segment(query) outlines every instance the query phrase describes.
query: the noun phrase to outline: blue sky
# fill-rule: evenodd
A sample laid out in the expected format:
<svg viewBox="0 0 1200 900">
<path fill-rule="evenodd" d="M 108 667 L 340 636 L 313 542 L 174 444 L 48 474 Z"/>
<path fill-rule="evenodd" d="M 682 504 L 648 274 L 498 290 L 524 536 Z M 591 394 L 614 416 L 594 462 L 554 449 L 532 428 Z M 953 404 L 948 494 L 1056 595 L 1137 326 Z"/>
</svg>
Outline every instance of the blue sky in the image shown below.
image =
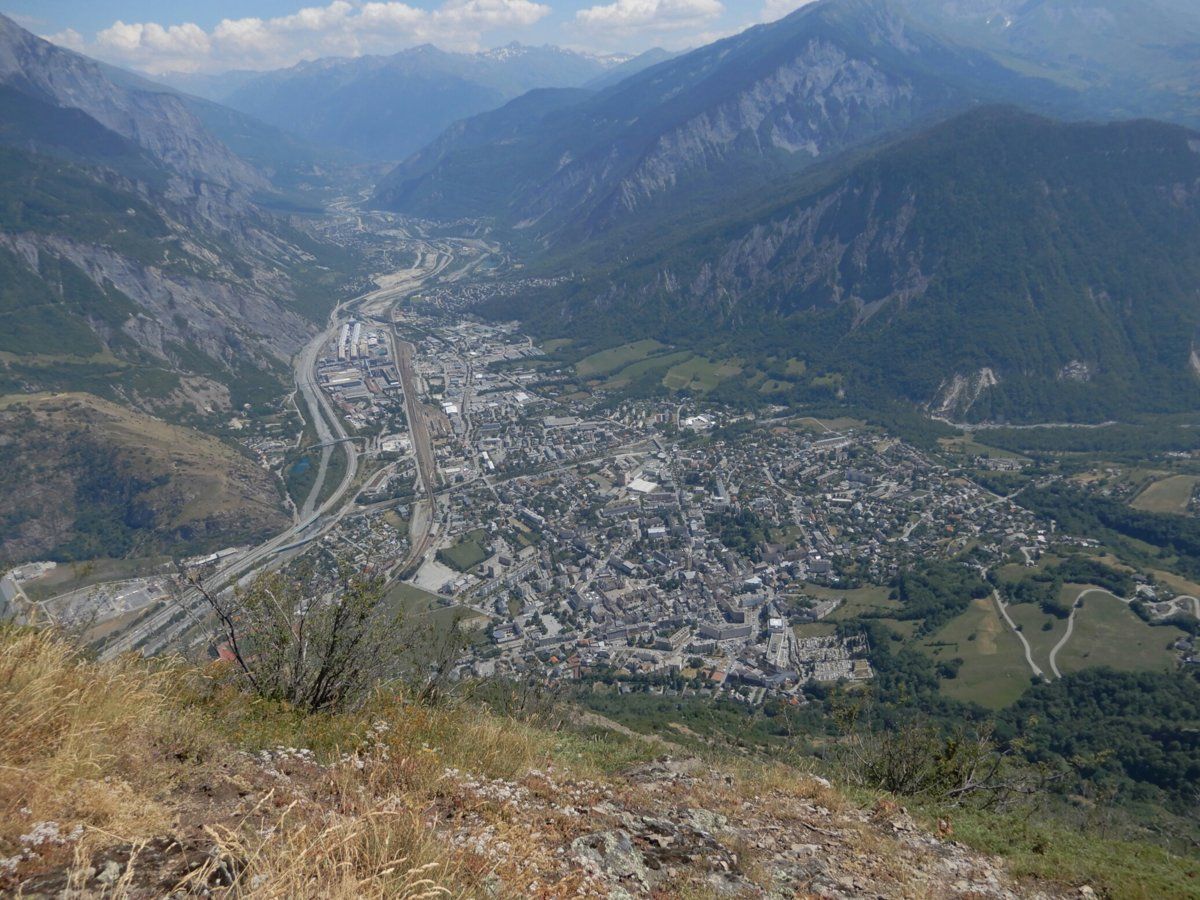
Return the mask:
<svg viewBox="0 0 1200 900">
<path fill-rule="evenodd" d="M 307 0 L 235 0 L 0 0 L 0 9 L 31 30 L 54 41 L 111 62 L 152 73 L 172 71 L 217 72 L 236 68 L 270 69 L 321 56 L 384 53 L 427 42 L 455 50 L 485 49 L 515 40 L 532 44 L 549 43 L 601 52 L 638 52 L 656 45 L 676 49 L 702 44 L 756 23 L 780 17 L 807 0 L 405 0 Z"/>
</svg>

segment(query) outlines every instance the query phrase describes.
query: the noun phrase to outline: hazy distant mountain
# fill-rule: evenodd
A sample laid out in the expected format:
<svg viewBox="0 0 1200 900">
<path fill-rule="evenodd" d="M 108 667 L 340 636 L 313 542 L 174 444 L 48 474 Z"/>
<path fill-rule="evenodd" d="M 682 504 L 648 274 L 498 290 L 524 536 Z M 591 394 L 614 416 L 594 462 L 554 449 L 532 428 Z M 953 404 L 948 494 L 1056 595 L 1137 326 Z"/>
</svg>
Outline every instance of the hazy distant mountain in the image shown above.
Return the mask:
<svg viewBox="0 0 1200 900">
<path fill-rule="evenodd" d="M 682 54 L 655 47 L 646 51 L 626 61 L 614 66 L 582 86 L 591 90 L 602 90 L 655 65 L 672 59 Z"/>
<path fill-rule="evenodd" d="M 497 315 L 519 315 L 544 332 L 609 342 L 652 336 L 748 359 L 800 358 L 808 372 L 789 388 L 800 397 L 841 386 L 858 402 L 900 397 L 955 416 L 1017 420 L 1101 419 L 1131 413 L 1194 407 L 1200 369 L 1200 133 L 1149 121 L 1103 125 L 1056 123 L 1008 108 L 975 110 L 882 151 L 819 189 L 776 185 L 773 200 L 649 248 L 637 261 L 596 271 L 554 294 L 496 306 Z"/>
<path fill-rule="evenodd" d="M 726 199 L 771 177 L 807 166 L 895 131 L 943 117 L 983 99 L 1017 95 L 1050 104 L 1060 92 L 1053 85 L 1014 74 L 987 55 L 952 44 L 919 27 L 887 0 L 833 0 L 808 6 L 776 23 L 760 26 L 647 69 L 595 95 L 570 102 L 513 103 L 510 107 L 451 127 L 438 140 L 403 163 L 379 185 L 376 201 L 389 208 L 431 216 L 491 216 L 537 235 L 568 236 L 600 232 L 637 214 L 715 192 Z"/>
<path fill-rule="evenodd" d="M 189 95 L 212 101 L 219 102 L 236 90 L 251 81 L 262 76 L 264 72 L 252 70 L 233 70 L 219 73 L 170 72 L 153 75 L 153 80 Z"/>
<path fill-rule="evenodd" d="M 178 100 L 212 136 L 268 178 L 274 187 L 283 190 L 329 186 L 346 166 L 356 161 L 352 154 L 333 148 L 320 146 L 230 107 L 118 67 L 99 63 L 103 75 L 118 86 L 142 93 L 167 95 Z"/>
<path fill-rule="evenodd" d="M 1113 116 L 1149 116 L 1200 125 L 1200 4 L 1190 0 L 901 0 L 915 16 L 962 41 L 993 50 L 999 58 L 1054 79 L 1083 93 L 1092 110 Z"/>
<path fill-rule="evenodd" d="M 448 53 L 426 44 L 388 56 L 323 59 L 256 76 L 221 99 L 225 104 L 311 140 L 332 146 L 348 148 L 375 159 L 402 159 L 434 138 L 451 122 L 498 106 L 532 88 L 579 86 L 629 61 L 628 57 L 590 55 L 548 46 L 534 47 L 514 44 L 476 54 Z"/>
</svg>

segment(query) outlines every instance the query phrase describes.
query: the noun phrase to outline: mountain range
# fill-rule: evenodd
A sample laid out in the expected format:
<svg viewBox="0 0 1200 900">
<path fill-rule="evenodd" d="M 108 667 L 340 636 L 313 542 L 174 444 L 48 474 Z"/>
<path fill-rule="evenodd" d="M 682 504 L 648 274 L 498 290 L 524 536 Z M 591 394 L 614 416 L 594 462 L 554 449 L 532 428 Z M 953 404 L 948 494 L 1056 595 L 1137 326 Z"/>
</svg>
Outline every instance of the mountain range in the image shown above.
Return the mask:
<svg viewBox="0 0 1200 900">
<path fill-rule="evenodd" d="M 985 48 L 1006 64 L 1056 81 L 1082 95 L 1086 107 L 1094 113 L 1115 117 L 1146 116 L 1200 126 L 1200 106 L 1195 102 L 1200 81 L 1200 6 L 1187 0 L 900 0 L 915 18 L 963 43 Z"/>
<path fill-rule="evenodd" d="M 692 219 L 717 212 L 741 192 L 942 119 L 982 103 L 1012 103 L 1045 114 L 1072 119 L 1150 117 L 1196 126 L 1200 81 L 1200 13 L 1173 0 L 1132 3 L 1127 0 L 821 0 L 784 18 L 661 63 L 591 94 L 557 91 L 519 98 L 502 108 L 458 123 L 379 182 L 375 200 L 380 207 L 425 216 L 483 216 L 543 244 L 570 244 L 661 213 Z M 642 243 L 642 229 L 630 243 Z"/>
<path fill-rule="evenodd" d="M 743 364 L 724 395 L 757 403 L 844 399 L 861 404 L 904 402 L 956 420 L 1084 421 L 1193 408 L 1200 363 L 1200 139 L 1195 126 L 1197 14 L 1179 0 L 1132 5 L 1124 0 L 826 0 L 689 53 L 607 57 L 515 45 L 481 54 L 451 54 L 423 46 L 388 57 L 321 61 L 236 79 L 226 105 L 98 63 L 42 40 L 0 17 L 0 393 L 70 392 L 94 412 L 88 446 L 125 474 L 134 464 L 119 435 L 152 433 L 151 415 L 209 430 L 239 407 L 281 395 L 290 360 L 328 310 L 355 258 L 316 239 L 283 211 L 317 201 L 352 160 L 407 158 L 376 186 L 375 205 L 435 220 L 480 219 L 511 247 L 528 272 L 558 285 L 483 305 L 485 315 L 523 319 L 532 333 L 570 338 L 578 351 L 647 336 Z M 39 530 L 37 511 L 24 507 L 3 520 L 26 556 L 51 551 L 76 525 Z M 71 461 L 70 403 L 42 416 L 46 453 Z M 56 500 L 53 483 L 92 490 L 74 462 L 32 494 L 40 507 L 86 510 L 93 502 Z M 259 522 L 277 521 L 269 475 L 236 467 Z M 101 485 L 98 497 L 144 496 L 156 480 Z M 175 510 L 176 534 L 210 534 L 210 524 Z M 118 414 L 94 406 L 94 397 L 117 404 L 137 421 L 110 428 Z M 1120 119 L 1131 113 L 1168 120 L 1093 124 L 1084 118 Z M 118 504 L 107 523 L 142 515 Z M 1042 39 L 1060 25 L 1070 40 Z"/>
<path fill-rule="evenodd" d="M 489 216 L 517 230 L 551 242 L 573 241 L 611 228 L 653 209 L 672 209 L 714 192 L 722 203 L 732 195 L 904 129 L 931 123 L 982 101 L 1018 97 L 1046 108 L 1069 108 L 1075 98 L 1052 81 L 1024 76 L 998 63 L 988 53 L 951 42 L 922 27 L 890 0 L 828 0 L 804 7 L 779 22 L 760 26 L 652 67 L 596 93 L 549 92 L 520 98 L 502 109 L 456 124 L 427 148 L 409 158 L 378 185 L 376 203 L 392 210 L 431 216 Z"/>
<path fill-rule="evenodd" d="M 561 287 L 490 305 L 496 317 L 518 316 L 543 333 L 601 346 L 647 334 L 739 359 L 802 359 L 807 379 L 769 378 L 778 401 L 835 394 L 863 401 L 900 399 L 949 417 L 1014 421 L 1093 420 L 1142 411 L 1190 408 L 1198 373 L 1195 233 L 1196 135 L 1190 131 L 1199 76 L 1191 42 L 1196 13 L 1168 0 L 1135 6 L 1122 0 L 960 0 L 823 0 L 774 22 L 658 64 L 607 88 L 536 91 L 454 126 L 379 182 L 376 204 L 420 216 L 489 218 L 547 274 L 570 275 Z M 1088 124 L 1087 118 L 1120 119 L 1129 111 L 1182 123 Z M 1137 40 L 1107 70 L 1101 63 L 1124 32 Z"/>
<path fill-rule="evenodd" d="M 480 53 L 450 53 L 425 44 L 390 55 L 321 59 L 246 78 L 234 90 L 216 97 L 223 104 L 319 144 L 351 150 L 368 159 L 399 160 L 421 148 L 455 120 L 489 110 L 534 88 L 581 86 L 612 73 L 631 74 L 639 67 L 660 60 L 663 51 L 651 51 L 638 57 L 586 54 L 551 46 L 535 47 L 513 44 Z"/>
</svg>

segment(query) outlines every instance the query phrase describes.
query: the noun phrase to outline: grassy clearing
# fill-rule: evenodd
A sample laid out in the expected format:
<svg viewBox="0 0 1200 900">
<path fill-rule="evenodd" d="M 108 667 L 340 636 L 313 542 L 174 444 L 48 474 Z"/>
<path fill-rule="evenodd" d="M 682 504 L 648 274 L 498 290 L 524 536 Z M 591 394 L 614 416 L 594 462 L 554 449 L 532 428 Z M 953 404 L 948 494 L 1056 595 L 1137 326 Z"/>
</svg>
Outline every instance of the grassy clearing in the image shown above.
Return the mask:
<svg viewBox="0 0 1200 900">
<path fill-rule="evenodd" d="M 825 637 L 830 636 L 836 633 L 837 629 L 836 623 L 823 621 L 794 625 L 793 629 L 798 638 Z"/>
<path fill-rule="evenodd" d="M 477 613 L 469 608 L 456 605 L 446 605 L 446 599 L 405 582 L 398 582 L 389 588 L 386 600 L 399 605 L 403 613 L 406 631 L 415 636 L 427 635 L 433 641 L 439 641 L 466 621 L 480 618 Z"/>
<path fill-rule="evenodd" d="M 792 426 L 821 435 L 832 433 L 839 433 L 851 429 L 862 429 L 867 426 L 865 421 L 848 417 L 819 418 L 811 416 L 796 417 L 792 422 Z"/>
<path fill-rule="evenodd" d="M 575 364 L 576 372 L 581 376 L 587 378 L 610 374 L 619 370 L 637 361 L 645 359 L 665 349 L 665 345 L 653 339 L 646 339 L 593 353 Z"/>
<path fill-rule="evenodd" d="M 476 530 L 461 536 L 450 547 L 439 550 L 437 556 L 440 561 L 461 572 L 467 572 L 487 559 L 490 555 L 487 548 L 487 533 L 481 530 Z"/>
<path fill-rule="evenodd" d="M 842 603 L 823 622 L 832 624 L 866 616 L 877 621 L 907 639 L 912 637 L 917 627 L 921 624 L 919 620 L 896 618 L 892 615 L 903 609 L 901 602 L 890 598 L 890 588 L 883 586 L 870 586 L 853 589 L 840 589 L 807 584 L 802 590 L 804 594 L 821 599 L 843 599 Z"/>
<path fill-rule="evenodd" d="M 1143 843 L 1106 839 L 1091 832 L 1055 821 L 1043 821 L 1027 815 L 984 812 L 963 808 L 951 812 L 933 811 L 922 816 L 931 825 L 943 816 L 949 815 L 956 839 L 980 851 L 1004 856 L 1013 876 L 1041 878 L 1062 885 L 1090 884 L 1103 896 L 1133 900 L 1155 900 L 1167 897 L 1196 897 L 1198 893 L 1196 864 L 1192 861 L 1175 856 L 1158 847 Z"/>
<path fill-rule="evenodd" d="M 686 359 L 690 355 L 686 350 L 656 355 L 630 364 L 607 377 L 604 381 L 604 387 L 611 389 L 619 389 L 649 374 L 664 371 L 682 359 Z"/>
<path fill-rule="evenodd" d="M 1187 513 L 1193 495 L 1200 477 L 1188 475 L 1176 475 L 1149 483 L 1130 503 L 1133 508 L 1147 512 L 1181 514 Z"/>
<path fill-rule="evenodd" d="M 693 356 L 671 367 L 663 378 L 663 385 L 672 390 L 689 390 L 700 393 L 706 393 L 714 389 L 724 380 L 739 374 L 742 370 L 740 362 L 735 360 L 714 361 L 701 356 Z"/>
<path fill-rule="evenodd" d="M 803 592 L 819 599 L 844 599 L 843 603 L 829 615 L 831 621 L 841 621 L 867 614 L 886 614 L 898 611 L 903 607 L 899 600 L 890 599 L 890 589 L 885 586 L 874 586 L 845 590 L 814 585 L 805 585 Z"/>
<path fill-rule="evenodd" d="M 945 452 L 957 455 L 979 456 L 997 459 L 1009 459 L 1026 460 L 1028 458 L 1014 452 L 989 446 L 981 442 L 969 434 L 965 434 L 957 437 L 939 438 L 938 443 Z"/>
<path fill-rule="evenodd" d="M 1156 671 L 1173 670 L 1176 665 L 1176 656 L 1169 646 L 1183 635 L 1182 631 L 1173 627 L 1152 627 L 1143 622 L 1121 601 L 1105 594 L 1091 593 L 1082 599 L 1083 605 L 1077 613 L 1072 637 L 1059 653 L 1057 659 L 1058 667 L 1064 674 L 1090 667 L 1105 666 L 1124 671 Z M 1088 589 L 1083 586 L 1073 586 L 1077 594 Z"/>
<path fill-rule="evenodd" d="M 946 662 L 960 657 L 963 661 L 955 678 L 942 679 L 941 688 L 947 696 L 998 710 L 1016 700 L 1030 685 L 1031 672 L 1025 662 L 1019 640 L 1001 619 L 991 598 L 974 599 L 969 608 L 920 645 L 936 662 Z"/>
<path fill-rule="evenodd" d="M 1065 633 L 1067 625 L 1066 620 L 1044 613 L 1037 604 L 1012 604 L 1008 606 L 1009 615 L 1022 630 L 1022 634 L 1029 642 L 1035 663 L 1044 671 L 1049 671 L 1049 653 Z M 1049 623 L 1050 629 L 1044 628 Z"/>
</svg>

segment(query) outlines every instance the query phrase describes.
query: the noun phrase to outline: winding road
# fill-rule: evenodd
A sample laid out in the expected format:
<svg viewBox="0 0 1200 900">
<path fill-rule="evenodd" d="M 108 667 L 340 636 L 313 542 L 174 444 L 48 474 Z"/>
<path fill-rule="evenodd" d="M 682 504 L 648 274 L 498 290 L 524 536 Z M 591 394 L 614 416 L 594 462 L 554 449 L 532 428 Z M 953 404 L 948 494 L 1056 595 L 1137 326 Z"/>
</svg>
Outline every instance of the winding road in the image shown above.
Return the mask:
<svg viewBox="0 0 1200 900">
<path fill-rule="evenodd" d="M 994 601 L 1001 616 L 1007 623 L 1022 645 L 1026 661 L 1034 675 L 1041 678 L 1045 678 L 1044 673 L 1033 659 L 1031 646 L 1027 639 L 1010 616 L 998 590 L 993 590 L 992 595 Z"/>
</svg>

